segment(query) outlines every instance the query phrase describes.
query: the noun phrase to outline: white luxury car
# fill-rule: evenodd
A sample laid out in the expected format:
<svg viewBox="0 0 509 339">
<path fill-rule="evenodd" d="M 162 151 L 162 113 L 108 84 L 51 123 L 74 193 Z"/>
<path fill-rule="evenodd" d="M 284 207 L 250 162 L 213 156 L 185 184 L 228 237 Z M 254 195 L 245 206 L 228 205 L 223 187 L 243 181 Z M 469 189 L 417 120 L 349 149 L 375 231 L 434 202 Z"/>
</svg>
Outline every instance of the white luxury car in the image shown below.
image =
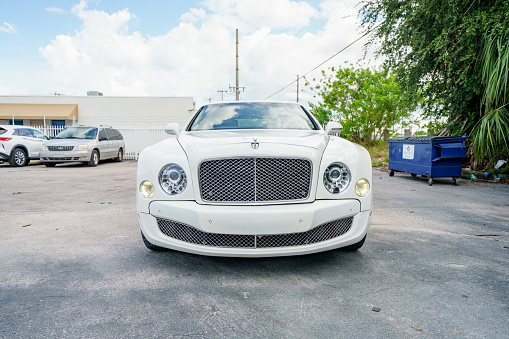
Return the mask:
<svg viewBox="0 0 509 339">
<path fill-rule="evenodd" d="M 151 250 L 170 249 L 203 255 L 247 257 L 283 256 L 307 254 L 341 248 L 355 251 L 363 245 L 370 223 L 372 208 L 372 172 L 370 155 L 363 147 L 333 135 L 341 132 L 341 125 L 336 122 L 328 123 L 324 131 L 317 121 L 303 106 L 293 103 L 259 102 L 231 102 L 206 105 L 199 109 L 181 132 L 177 124 L 169 124 L 165 129 L 172 137 L 146 149 L 140 154 L 137 171 L 137 211 L 144 244 Z"/>
</svg>

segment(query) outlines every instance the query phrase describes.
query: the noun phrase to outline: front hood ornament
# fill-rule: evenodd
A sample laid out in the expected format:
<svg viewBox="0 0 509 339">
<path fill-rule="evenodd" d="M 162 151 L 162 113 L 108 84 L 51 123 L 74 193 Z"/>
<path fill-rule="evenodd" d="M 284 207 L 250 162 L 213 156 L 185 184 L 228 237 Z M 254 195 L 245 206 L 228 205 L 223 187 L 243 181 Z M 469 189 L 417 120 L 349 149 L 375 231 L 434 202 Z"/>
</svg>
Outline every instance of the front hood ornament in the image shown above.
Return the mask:
<svg viewBox="0 0 509 339">
<path fill-rule="evenodd" d="M 260 144 L 259 143 L 258 141 L 257 143 L 257 138 L 253 138 L 253 142 L 251 143 L 251 147 L 254 149 L 258 149 Z"/>
</svg>

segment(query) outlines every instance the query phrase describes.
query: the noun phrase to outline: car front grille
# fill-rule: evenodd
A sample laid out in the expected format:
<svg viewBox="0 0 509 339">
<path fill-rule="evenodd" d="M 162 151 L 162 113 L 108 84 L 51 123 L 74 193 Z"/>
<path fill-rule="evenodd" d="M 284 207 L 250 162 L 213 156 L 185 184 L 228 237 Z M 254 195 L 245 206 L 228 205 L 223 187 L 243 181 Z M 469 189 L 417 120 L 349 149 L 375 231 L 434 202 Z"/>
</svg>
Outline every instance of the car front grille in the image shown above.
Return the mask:
<svg viewBox="0 0 509 339">
<path fill-rule="evenodd" d="M 349 217 L 332 221 L 321 225 L 308 231 L 304 232 L 284 234 L 264 235 L 249 235 L 229 234 L 209 233 L 201 231 L 191 226 L 167 219 L 157 218 L 158 225 L 160 229 L 165 235 L 178 240 L 193 244 L 212 247 L 235 248 L 276 248 L 307 245 L 317 243 L 336 238 L 346 233 L 352 228 L 353 217 Z"/>
<path fill-rule="evenodd" d="M 73 150 L 75 146 L 47 146 L 49 151 L 71 151 Z"/>
<path fill-rule="evenodd" d="M 308 198 L 310 190 L 312 171 L 312 162 L 306 159 L 284 158 L 231 158 L 205 161 L 199 166 L 199 181 L 202 200 L 208 202 L 264 202 L 302 200 Z"/>
</svg>

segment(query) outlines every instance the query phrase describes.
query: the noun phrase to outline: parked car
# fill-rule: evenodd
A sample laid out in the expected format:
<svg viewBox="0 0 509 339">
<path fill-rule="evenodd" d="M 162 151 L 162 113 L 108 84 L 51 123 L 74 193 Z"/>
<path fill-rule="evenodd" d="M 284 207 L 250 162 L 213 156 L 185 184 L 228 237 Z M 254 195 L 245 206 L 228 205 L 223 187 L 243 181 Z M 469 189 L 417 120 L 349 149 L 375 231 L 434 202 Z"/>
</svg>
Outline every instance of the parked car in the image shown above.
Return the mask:
<svg viewBox="0 0 509 339">
<path fill-rule="evenodd" d="M 42 143 L 50 139 L 44 133 L 37 129 L 26 126 L 4 125 L 0 125 L 0 161 L 8 161 L 11 166 L 24 166 L 28 164 L 30 160 L 39 160 L 39 154 Z"/>
<path fill-rule="evenodd" d="M 235 102 L 206 105 L 199 109 L 181 132 L 177 124 L 169 124 L 164 130 L 173 137 L 145 149 L 139 156 L 137 171 L 137 209 L 142 238 L 147 248 L 154 250 L 170 249 L 203 255 L 251 257 L 281 256 L 307 254 L 340 248 L 357 251 L 364 243 L 370 222 L 372 207 L 372 169 L 370 155 L 363 147 L 333 135 L 341 132 L 341 125 L 336 122 L 328 123 L 324 131 L 317 121 L 303 106 L 293 103 L 261 102 Z"/>
<path fill-rule="evenodd" d="M 86 163 L 90 166 L 97 166 L 100 160 L 109 159 L 113 159 L 120 162 L 123 158 L 125 147 L 125 143 L 121 134 L 118 130 L 108 127 L 90 127 L 80 126 L 78 127 L 69 127 L 63 130 L 51 140 L 44 143 L 41 148 L 40 157 L 45 166 L 49 167 L 53 167 L 57 164 L 68 162 L 81 162 Z"/>
</svg>

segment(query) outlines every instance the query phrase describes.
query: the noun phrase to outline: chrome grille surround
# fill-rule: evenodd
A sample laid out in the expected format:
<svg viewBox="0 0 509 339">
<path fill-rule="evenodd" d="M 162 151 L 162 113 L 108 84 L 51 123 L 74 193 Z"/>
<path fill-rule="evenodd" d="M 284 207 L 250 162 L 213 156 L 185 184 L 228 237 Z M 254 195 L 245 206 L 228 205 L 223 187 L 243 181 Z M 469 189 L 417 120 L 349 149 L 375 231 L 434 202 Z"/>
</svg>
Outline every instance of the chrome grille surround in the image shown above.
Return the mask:
<svg viewBox="0 0 509 339">
<path fill-rule="evenodd" d="M 345 234 L 351 229 L 353 221 L 353 217 L 342 218 L 324 224 L 305 232 L 283 234 L 265 235 L 248 235 L 212 233 L 204 232 L 186 224 L 170 220 L 160 218 L 156 218 L 159 228 L 163 234 L 178 240 L 193 244 L 211 247 L 256 249 L 257 248 L 276 248 L 307 245 L 321 242 L 335 238 Z"/>
<path fill-rule="evenodd" d="M 48 150 L 51 151 L 71 151 L 73 150 L 75 146 L 47 146 Z"/>
<path fill-rule="evenodd" d="M 290 158 L 248 157 L 246 158 L 231 158 L 208 160 L 201 163 L 199 167 L 199 183 L 202 200 L 206 202 L 264 202 L 306 200 L 309 196 L 312 180 L 312 163 L 309 159 Z"/>
</svg>

